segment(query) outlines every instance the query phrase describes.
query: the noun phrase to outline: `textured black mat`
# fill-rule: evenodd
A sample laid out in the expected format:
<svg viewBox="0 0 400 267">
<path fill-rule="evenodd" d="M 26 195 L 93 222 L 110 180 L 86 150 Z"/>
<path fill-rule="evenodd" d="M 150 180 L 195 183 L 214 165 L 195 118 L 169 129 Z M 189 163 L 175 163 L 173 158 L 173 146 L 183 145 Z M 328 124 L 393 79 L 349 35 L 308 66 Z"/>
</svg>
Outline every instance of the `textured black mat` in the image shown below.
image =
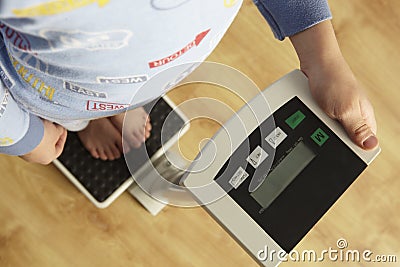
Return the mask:
<svg viewBox="0 0 400 267">
<path fill-rule="evenodd" d="M 123 157 L 114 161 L 103 161 L 99 159 L 94 159 L 86 150 L 82 145 L 76 133 L 69 132 L 66 144 L 63 153 L 58 159 L 76 178 L 98 202 L 103 202 L 131 176 L 125 161 Z M 126 155 L 130 162 L 134 162 L 130 165 L 131 171 L 137 171 L 145 162 L 149 158 L 161 147 L 161 130 L 163 127 L 163 141 L 168 140 L 173 136 L 181 129 L 185 122 L 179 115 L 172 111 L 172 108 L 161 98 L 148 104 L 144 107 L 148 113 L 151 108 L 150 116 L 152 125 L 151 137 L 138 149 L 133 150 Z M 164 123 L 167 116 L 168 120 Z"/>
</svg>

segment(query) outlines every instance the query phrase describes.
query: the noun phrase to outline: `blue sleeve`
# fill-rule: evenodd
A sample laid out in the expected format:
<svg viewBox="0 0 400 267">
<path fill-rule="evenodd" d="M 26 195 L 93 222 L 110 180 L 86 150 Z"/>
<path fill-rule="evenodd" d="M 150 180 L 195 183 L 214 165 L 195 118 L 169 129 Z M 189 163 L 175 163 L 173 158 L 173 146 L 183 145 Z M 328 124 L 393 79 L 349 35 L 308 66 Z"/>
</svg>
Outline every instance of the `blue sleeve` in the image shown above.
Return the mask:
<svg viewBox="0 0 400 267">
<path fill-rule="evenodd" d="M 19 107 L 10 94 L 7 88 L 3 82 L 5 76 L 3 71 L 0 67 L 0 78 L 0 153 L 18 156 L 26 154 L 33 150 L 41 141 L 44 133 L 44 129 L 42 121 L 37 117 L 27 112 Z"/>
<path fill-rule="evenodd" d="M 332 17 L 327 0 L 253 0 L 261 13 L 269 24 L 276 38 L 282 40 L 286 37 L 291 36 L 307 29 L 321 22 L 332 18 Z"/>
</svg>

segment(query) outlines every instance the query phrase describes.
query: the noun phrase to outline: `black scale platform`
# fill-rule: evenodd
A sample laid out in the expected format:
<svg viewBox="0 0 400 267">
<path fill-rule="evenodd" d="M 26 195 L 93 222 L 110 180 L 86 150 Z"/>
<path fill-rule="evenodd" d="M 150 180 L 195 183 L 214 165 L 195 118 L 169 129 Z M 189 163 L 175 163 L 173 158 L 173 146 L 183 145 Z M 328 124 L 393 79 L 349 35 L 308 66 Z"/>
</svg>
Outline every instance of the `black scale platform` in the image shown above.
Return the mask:
<svg viewBox="0 0 400 267">
<path fill-rule="evenodd" d="M 97 201 L 103 202 L 128 179 L 132 176 L 126 164 L 124 157 L 113 161 L 105 161 L 98 159 L 94 159 L 82 145 L 76 133 L 69 132 L 65 147 L 63 153 L 58 159 L 69 171 L 87 190 Z M 131 150 L 126 156 L 129 162 L 134 162 L 129 166 L 133 172 L 137 171 L 155 152 L 161 148 L 161 129 L 163 132 L 163 142 L 173 137 L 183 126 L 185 122 L 176 112 L 172 112 L 173 110 L 163 98 L 160 98 L 144 106 L 145 110 L 150 113 L 152 128 L 150 138 L 140 148 Z"/>
</svg>

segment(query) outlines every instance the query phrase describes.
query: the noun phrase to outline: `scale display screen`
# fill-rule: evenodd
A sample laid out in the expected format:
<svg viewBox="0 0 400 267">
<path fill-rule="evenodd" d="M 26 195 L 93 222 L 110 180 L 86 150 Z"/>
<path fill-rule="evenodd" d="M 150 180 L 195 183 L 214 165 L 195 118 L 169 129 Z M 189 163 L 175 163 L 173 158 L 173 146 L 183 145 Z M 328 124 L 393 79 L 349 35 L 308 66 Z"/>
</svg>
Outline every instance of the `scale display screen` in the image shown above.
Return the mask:
<svg viewBox="0 0 400 267">
<path fill-rule="evenodd" d="M 314 151 L 309 148 L 303 141 L 299 141 L 295 146 L 291 152 L 279 163 L 279 165 L 268 174 L 263 182 L 255 191 L 250 194 L 260 205 L 265 210 L 283 191 L 297 176 L 311 161 L 316 155 Z"/>
<path fill-rule="evenodd" d="M 282 248 L 289 253 L 335 202 L 368 165 L 356 154 L 296 96 L 275 111 L 273 115 L 260 124 L 235 151 L 219 171 L 214 179 L 217 184 L 226 191 L 231 198 Z M 254 188 L 249 184 L 253 178 L 258 182 Z"/>
</svg>

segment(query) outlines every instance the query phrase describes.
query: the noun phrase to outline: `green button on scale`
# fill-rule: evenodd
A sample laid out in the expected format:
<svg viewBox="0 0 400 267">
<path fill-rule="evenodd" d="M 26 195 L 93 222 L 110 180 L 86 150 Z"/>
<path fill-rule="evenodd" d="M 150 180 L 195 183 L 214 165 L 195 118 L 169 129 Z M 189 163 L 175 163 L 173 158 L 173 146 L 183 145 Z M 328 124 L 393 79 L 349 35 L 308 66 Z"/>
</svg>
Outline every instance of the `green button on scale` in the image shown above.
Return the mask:
<svg viewBox="0 0 400 267">
<path fill-rule="evenodd" d="M 293 114 L 288 118 L 284 121 L 293 129 L 294 129 L 305 119 L 305 115 L 299 110 Z"/>
<path fill-rule="evenodd" d="M 316 143 L 320 146 L 322 146 L 329 138 L 329 136 L 320 128 L 318 128 L 311 136 L 311 137 L 315 143 Z"/>
</svg>

